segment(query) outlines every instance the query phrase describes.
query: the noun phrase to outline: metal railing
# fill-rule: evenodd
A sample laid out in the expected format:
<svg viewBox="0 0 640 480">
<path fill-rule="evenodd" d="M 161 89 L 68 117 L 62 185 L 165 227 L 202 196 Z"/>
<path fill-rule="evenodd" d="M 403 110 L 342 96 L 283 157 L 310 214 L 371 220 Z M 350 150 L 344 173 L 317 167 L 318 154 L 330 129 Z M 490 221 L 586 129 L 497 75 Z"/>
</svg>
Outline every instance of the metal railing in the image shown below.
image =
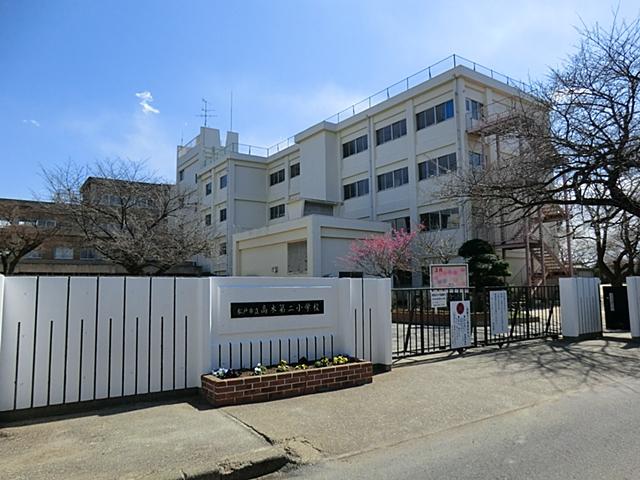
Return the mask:
<svg viewBox="0 0 640 480">
<path fill-rule="evenodd" d="M 456 54 L 453 54 L 385 88 L 325 119 L 324 122 L 338 123 L 348 119 L 364 111 L 412 88 L 452 68 L 459 66 L 464 66 L 509 86 L 525 91 L 531 90 L 527 84 L 495 70 Z M 233 150 L 234 152 L 269 157 L 295 144 L 294 136 L 268 147 L 264 147 L 241 144 L 241 150 Z M 183 147 L 188 147 L 188 144 Z"/>
<path fill-rule="evenodd" d="M 225 368 L 233 370 L 254 369 L 258 363 L 265 366 L 274 366 L 284 359 L 290 366 L 301 362 L 313 362 L 319 360 L 323 357 L 334 358 L 334 338 L 333 334 L 308 337 L 281 338 L 275 339 L 221 343 L 217 345 L 214 369 Z"/>
<path fill-rule="evenodd" d="M 556 338 L 561 335 L 559 286 L 517 287 L 490 287 L 482 291 L 471 288 L 443 289 L 421 288 L 400 288 L 392 290 L 392 331 L 393 342 L 392 351 L 394 359 L 453 350 L 451 343 L 450 315 L 449 302 L 465 300 L 470 301 L 471 344 L 467 348 L 472 348 L 493 345 L 501 346 L 513 342 L 538 338 Z M 489 298 L 491 290 L 506 290 L 508 301 L 508 333 L 495 333 L 492 329 Z M 432 292 L 446 292 L 446 307 L 432 307 Z"/>
</svg>

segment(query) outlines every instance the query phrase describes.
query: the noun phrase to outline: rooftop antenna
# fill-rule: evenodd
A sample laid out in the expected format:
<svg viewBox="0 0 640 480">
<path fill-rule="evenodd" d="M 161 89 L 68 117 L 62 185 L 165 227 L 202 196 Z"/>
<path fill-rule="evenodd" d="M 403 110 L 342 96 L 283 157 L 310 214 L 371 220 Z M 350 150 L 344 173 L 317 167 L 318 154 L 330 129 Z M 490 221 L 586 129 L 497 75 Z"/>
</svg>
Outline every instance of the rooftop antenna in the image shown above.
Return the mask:
<svg viewBox="0 0 640 480">
<path fill-rule="evenodd" d="M 202 98 L 203 107 L 201 109 L 201 114 L 195 116 L 205 119 L 204 120 L 204 127 L 207 127 L 208 119 L 208 118 L 212 118 L 218 116 L 216 115 L 208 112 L 210 112 L 210 111 L 208 107 L 208 101 L 204 98 Z"/>
</svg>

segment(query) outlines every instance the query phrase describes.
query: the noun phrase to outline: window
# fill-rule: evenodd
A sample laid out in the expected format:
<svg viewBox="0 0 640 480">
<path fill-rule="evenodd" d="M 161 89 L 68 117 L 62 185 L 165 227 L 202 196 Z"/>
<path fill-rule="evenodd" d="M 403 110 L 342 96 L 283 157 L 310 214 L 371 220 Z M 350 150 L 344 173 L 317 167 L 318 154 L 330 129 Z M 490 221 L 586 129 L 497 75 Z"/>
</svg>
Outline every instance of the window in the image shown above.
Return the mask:
<svg viewBox="0 0 640 480">
<path fill-rule="evenodd" d="M 184 170 L 182 169 L 183 170 L 179 170 L 178 175 L 178 177 L 179 181 L 183 181 L 184 179 Z"/>
<path fill-rule="evenodd" d="M 369 179 L 364 179 L 359 181 L 348 184 L 343 186 L 344 200 L 347 200 L 351 198 L 367 195 L 369 192 Z"/>
<path fill-rule="evenodd" d="M 80 253 L 80 260 L 97 260 L 98 256 L 96 250 L 92 248 L 81 248 Z"/>
<path fill-rule="evenodd" d="M 454 117 L 454 107 L 453 100 L 449 100 L 447 101 L 425 110 L 416 114 L 416 129 L 419 130 Z"/>
<path fill-rule="evenodd" d="M 54 259 L 61 260 L 72 260 L 73 258 L 73 249 L 69 247 L 56 247 L 54 250 Z"/>
<path fill-rule="evenodd" d="M 408 217 L 402 217 L 390 220 L 389 222 L 394 230 L 398 231 L 403 230 L 407 232 L 411 231 L 410 221 L 410 217 L 406 216 Z"/>
<path fill-rule="evenodd" d="M 219 214 L 220 222 L 222 222 L 226 221 L 227 217 L 227 212 L 226 208 L 222 208 L 221 210 L 220 208 Z"/>
<path fill-rule="evenodd" d="M 466 106 L 466 110 L 468 117 L 472 119 L 479 120 L 483 118 L 483 108 L 484 108 L 483 104 L 477 101 L 467 98 L 465 102 Z"/>
<path fill-rule="evenodd" d="M 458 208 L 452 208 L 439 211 L 425 213 L 420 215 L 421 222 L 427 231 L 451 229 L 457 229 L 460 225 L 459 212 Z"/>
<path fill-rule="evenodd" d="M 227 244 L 226 242 L 222 242 L 219 247 L 219 255 L 227 255 Z"/>
<path fill-rule="evenodd" d="M 205 186 L 205 195 L 210 195 L 212 192 L 212 184 L 211 182 L 207 182 Z"/>
<path fill-rule="evenodd" d="M 378 191 L 387 190 L 385 189 L 395 188 L 408 183 L 408 167 L 404 167 L 384 174 L 378 175 Z"/>
<path fill-rule="evenodd" d="M 420 181 L 428 178 L 446 174 L 457 170 L 457 164 L 456 153 L 449 154 L 425 161 L 418 164 L 418 177 Z"/>
<path fill-rule="evenodd" d="M 223 189 L 227 187 L 227 175 L 222 175 L 219 180 L 220 187 L 218 188 Z"/>
<path fill-rule="evenodd" d="M 194 176 L 194 182 L 197 183 L 198 183 L 198 176 L 197 172 Z"/>
<path fill-rule="evenodd" d="M 406 119 L 401 120 L 393 123 L 380 129 L 376 130 L 376 144 L 380 145 L 389 141 L 394 140 L 403 136 L 407 134 Z"/>
<path fill-rule="evenodd" d="M 306 200 L 305 201 L 303 212 L 303 216 L 307 216 L 309 215 L 316 214 L 328 216 L 333 216 L 333 205 L 323 203 Z M 368 188 L 368 181 L 367 186 Z"/>
<path fill-rule="evenodd" d="M 57 223 L 55 220 L 49 219 L 39 219 L 37 220 L 36 221 L 36 226 L 42 228 L 52 228 L 56 227 Z"/>
<path fill-rule="evenodd" d="M 34 249 L 27 253 L 24 257 L 26 259 L 40 259 L 42 258 L 42 254 L 41 250 L 37 249 Z"/>
<path fill-rule="evenodd" d="M 484 156 L 482 153 L 472 152 L 474 151 L 469 151 L 469 162 L 471 167 L 474 168 L 481 168 L 483 167 L 485 162 L 484 160 Z"/>
<path fill-rule="evenodd" d="M 270 174 L 270 186 L 284 182 L 285 178 L 285 171 L 286 170 L 282 169 Z"/>
<path fill-rule="evenodd" d="M 300 163 L 298 163 L 290 165 L 290 178 L 292 178 L 296 177 L 300 175 Z"/>
<path fill-rule="evenodd" d="M 273 207 L 270 207 L 270 219 L 274 219 L 284 217 L 285 213 L 285 206 L 284 204 L 280 204 Z"/>
<path fill-rule="evenodd" d="M 343 144 L 343 158 L 346 158 L 352 155 L 359 153 L 368 149 L 368 136 L 364 135 Z"/>
<path fill-rule="evenodd" d="M 210 226 L 212 223 L 212 215 L 210 214 L 206 214 L 204 218 L 206 227 L 207 226 Z"/>
</svg>

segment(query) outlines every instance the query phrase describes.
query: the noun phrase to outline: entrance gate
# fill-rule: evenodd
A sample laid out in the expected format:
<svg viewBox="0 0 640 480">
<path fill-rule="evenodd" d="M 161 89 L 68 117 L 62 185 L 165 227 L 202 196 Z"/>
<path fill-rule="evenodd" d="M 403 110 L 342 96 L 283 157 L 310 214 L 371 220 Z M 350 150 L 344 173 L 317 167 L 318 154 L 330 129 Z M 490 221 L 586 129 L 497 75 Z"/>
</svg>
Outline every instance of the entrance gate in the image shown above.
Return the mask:
<svg viewBox="0 0 640 480">
<path fill-rule="evenodd" d="M 502 346 L 514 342 L 538 338 L 556 338 L 561 334 L 559 286 L 541 286 L 537 287 L 495 287 L 480 291 L 470 288 L 435 289 L 431 288 L 400 288 L 392 290 L 393 359 L 455 350 L 451 345 L 450 313 L 449 306 L 451 301 L 469 300 L 471 306 L 470 313 L 471 342 L 468 348 L 496 345 Z M 492 331 L 490 300 L 490 291 L 501 290 L 507 292 L 507 324 L 506 333 L 499 333 Z"/>
</svg>

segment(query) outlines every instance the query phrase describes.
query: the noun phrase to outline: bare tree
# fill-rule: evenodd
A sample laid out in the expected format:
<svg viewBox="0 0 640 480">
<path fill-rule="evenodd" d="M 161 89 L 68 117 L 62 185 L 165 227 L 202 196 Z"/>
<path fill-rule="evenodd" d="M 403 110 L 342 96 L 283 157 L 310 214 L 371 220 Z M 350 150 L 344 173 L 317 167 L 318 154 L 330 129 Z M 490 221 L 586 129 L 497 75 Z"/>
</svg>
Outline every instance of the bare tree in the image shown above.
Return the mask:
<svg viewBox="0 0 640 480">
<path fill-rule="evenodd" d="M 50 217 L 54 209 L 52 204 L 41 202 L 0 200 L 0 259 L 3 275 L 12 275 L 21 260 L 39 247 L 60 230 L 60 224 Z"/>
<path fill-rule="evenodd" d="M 66 213 L 76 227 L 84 236 L 88 244 L 96 249 L 103 257 L 121 266 L 131 275 L 159 274 L 188 261 L 198 254 L 212 254 L 212 235 L 207 234 L 203 221 L 197 214 L 197 205 L 188 203 L 189 195 L 176 186 L 160 182 L 155 176 L 147 172 L 144 163 L 117 159 L 99 162 L 90 167 L 82 167 L 72 164 L 43 170 L 51 195 L 66 207 Z"/>
<path fill-rule="evenodd" d="M 620 287 L 624 282 L 627 276 L 640 275 L 640 218 L 632 216 L 625 212 L 621 212 L 615 209 L 604 207 L 590 207 L 583 209 L 579 217 L 582 224 L 577 228 L 576 235 L 577 243 L 584 245 L 584 261 L 592 265 L 604 282 Z"/>
<path fill-rule="evenodd" d="M 487 164 L 484 168 L 467 169 L 454 177 L 445 190 L 444 196 L 448 198 L 469 197 L 474 201 L 474 207 L 485 210 L 490 217 L 511 220 L 530 215 L 546 205 L 576 205 L 612 208 L 640 218 L 640 113 L 637 101 L 640 84 L 640 17 L 629 23 L 620 22 L 615 17 L 612 25 L 608 30 L 597 25 L 580 29 L 581 43 L 577 52 L 569 57 L 562 67 L 551 70 L 548 80 L 534 86 L 531 92 L 523 93 L 502 110 L 488 105 L 495 113 L 487 112 L 483 132 L 494 137 L 497 150 L 503 149 L 502 159 Z"/>
</svg>

